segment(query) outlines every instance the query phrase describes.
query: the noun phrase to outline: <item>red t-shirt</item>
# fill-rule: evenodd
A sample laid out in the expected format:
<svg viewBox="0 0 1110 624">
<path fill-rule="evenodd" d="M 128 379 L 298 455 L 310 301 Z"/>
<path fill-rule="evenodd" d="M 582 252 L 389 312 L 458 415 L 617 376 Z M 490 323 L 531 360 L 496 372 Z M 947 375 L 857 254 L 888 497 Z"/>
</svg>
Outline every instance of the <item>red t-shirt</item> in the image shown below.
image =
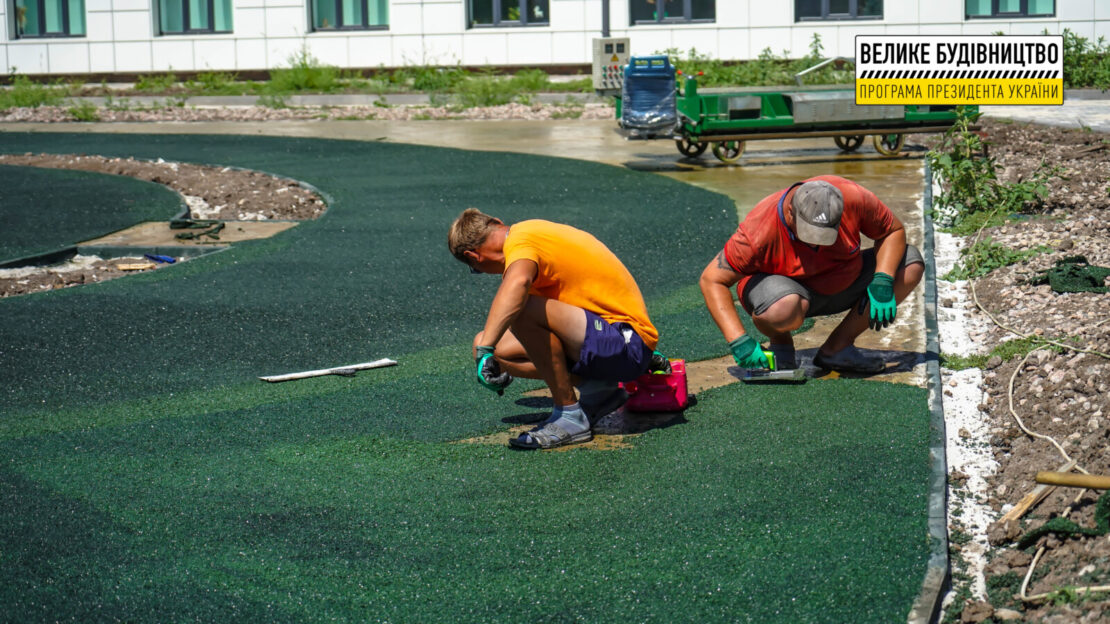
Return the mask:
<svg viewBox="0 0 1110 624">
<path fill-rule="evenodd" d="M 762 273 L 787 276 L 820 294 L 833 294 L 843 291 L 857 278 L 862 266 L 860 251 L 861 233 L 871 239 L 879 239 L 890 233 L 894 220 L 893 213 L 872 192 L 852 181 L 838 176 L 826 175 L 812 178 L 804 181 L 823 180 L 838 188 L 843 195 L 844 207 L 836 242 L 829 246 L 811 246 L 795 238 L 778 211 L 779 200 L 788 189 L 783 189 L 761 200 L 750 212 L 727 242 L 724 249 L 726 261 L 742 276 L 737 285 L 737 292 L 741 294 L 751 276 Z M 792 193 L 784 204 L 784 210 L 793 198 Z"/>
</svg>

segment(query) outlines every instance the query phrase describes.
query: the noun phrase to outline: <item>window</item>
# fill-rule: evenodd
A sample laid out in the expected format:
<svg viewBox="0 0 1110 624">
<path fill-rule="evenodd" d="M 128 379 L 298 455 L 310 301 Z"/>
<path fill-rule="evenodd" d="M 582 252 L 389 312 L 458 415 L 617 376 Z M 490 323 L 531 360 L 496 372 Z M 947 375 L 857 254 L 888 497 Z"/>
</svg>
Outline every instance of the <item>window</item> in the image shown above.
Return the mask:
<svg viewBox="0 0 1110 624">
<path fill-rule="evenodd" d="M 231 6 L 231 0 L 159 0 L 159 20 L 161 34 L 212 33 L 232 32 Z"/>
<path fill-rule="evenodd" d="M 883 5 L 882 0 L 795 0 L 795 21 L 824 20 L 873 19 L 881 19 L 883 15 Z"/>
<path fill-rule="evenodd" d="M 973 18 L 1039 17 L 1050 17 L 1055 15 L 1055 0 L 966 0 L 966 18 Z"/>
<path fill-rule="evenodd" d="M 15 0 L 14 6 L 15 24 L 16 38 L 85 36 L 85 15 L 84 0 Z"/>
<path fill-rule="evenodd" d="M 715 20 L 715 0 L 632 0 L 630 7 L 630 20 L 632 24 L 647 24 L 665 22 L 682 22 L 703 21 L 710 22 Z"/>
<path fill-rule="evenodd" d="M 314 30 L 355 30 L 388 27 L 388 0 L 311 0 L 311 7 Z"/>
<path fill-rule="evenodd" d="M 512 26 L 547 25 L 549 21 L 549 0 L 468 0 L 471 27 L 492 26 Z"/>
</svg>

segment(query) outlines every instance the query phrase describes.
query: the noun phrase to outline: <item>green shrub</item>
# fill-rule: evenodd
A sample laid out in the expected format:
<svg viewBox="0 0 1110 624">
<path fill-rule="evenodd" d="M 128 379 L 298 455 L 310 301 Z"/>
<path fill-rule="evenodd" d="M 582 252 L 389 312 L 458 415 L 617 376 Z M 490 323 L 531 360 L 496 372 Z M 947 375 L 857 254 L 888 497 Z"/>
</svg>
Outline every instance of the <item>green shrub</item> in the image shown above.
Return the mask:
<svg viewBox="0 0 1110 624">
<path fill-rule="evenodd" d="M 1093 87 L 1104 90 L 1110 88 L 1110 46 L 1102 36 L 1093 43 L 1066 28 L 1063 33 L 1063 67 L 1065 88 Z"/>
</svg>

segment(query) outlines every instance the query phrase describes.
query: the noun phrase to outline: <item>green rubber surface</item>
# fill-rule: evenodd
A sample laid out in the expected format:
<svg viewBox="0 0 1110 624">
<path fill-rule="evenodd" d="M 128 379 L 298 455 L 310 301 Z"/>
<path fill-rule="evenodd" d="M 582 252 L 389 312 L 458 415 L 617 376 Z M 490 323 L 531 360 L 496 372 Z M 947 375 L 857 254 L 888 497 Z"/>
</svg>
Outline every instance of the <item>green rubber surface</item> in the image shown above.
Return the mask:
<svg viewBox="0 0 1110 624">
<path fill-rule="evenodd" d="M 143 221 L 168 220 L 181 211 L 182 198 L 164 186 L 127 177 L 87 172 L 0 165 L 0 262 L 52 251 L 129 227 Z"/>
<path fill-rule="evenodd" d="M 923 390 L 846 379 L 781 389 L 737 385 L 704 393 L 683 423 L 639 436 L 630 450 L 528 453 L 495 446 L 432 443 L 354 433 L 340 414 L 276 405 L 17 440 L 0 444 L 7 461 L 0 473 L 0 596 L 12 621 L 118 619 L 133 621 L 259 619 L 270 621 L 590 621 L 890 622 L 904 620 L 926 565 L 927 414 Z"/>
<path fill-rule="evenodd" d="M 884 622 L 904 619 L 918 590 L 927 560 L 928 413 L 923 389 L 844 379 L 796 386 L 733 386 L 702 394 L 681 423 L 638 436 L 629 450 L 534 453 L 455 442 L 544 417 L 543 403 L 521 397 L 520 382 L 499 398 L 474 383 L 469 347 L 498 282 L 494 276 L 473 276 L 445 250 L 446 226 L 465 206 L 476 206 L 510 221 L 540 216 L 584 227 L 612 247 L 638 278 L 668 355 L 695 360 L 728 353 L 697 292 L 696 277 L 736 225 L 731 201 L 651 174 L 567 160 L 374 143 L 249 137 L 6 134 L 1 150 L 81 152 L 242 166 L 305 180 L 334 198 L 326 216 L 279 235 L 152 272 L 88 286 L 0 300 L 0 457 L 0 601 L 13 621 L 165 620 L 366 621 L 767 621 Z M 263 384 L 257 376 L 379 359 L 396 358 L 397 367 L 281 384 Z"/>
</svg>

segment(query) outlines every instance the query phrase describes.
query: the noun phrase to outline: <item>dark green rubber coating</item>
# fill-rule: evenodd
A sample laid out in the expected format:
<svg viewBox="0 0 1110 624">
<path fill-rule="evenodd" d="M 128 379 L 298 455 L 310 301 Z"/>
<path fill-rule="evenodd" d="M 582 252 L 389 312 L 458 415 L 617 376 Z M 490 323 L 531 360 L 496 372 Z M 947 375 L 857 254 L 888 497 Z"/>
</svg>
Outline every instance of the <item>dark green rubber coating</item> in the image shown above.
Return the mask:
<svg viewBox="0 0 1110 624">
<path fill-rule="evenodd" d="M 275 237 L 126 279 L 0 301 L 0 458 L 0 603 L 13 621 L 610 621 L 890 622 L 904 620 L 926 567 L 927 541 L 928 415 L 923 389 L 845 379 L 797 386 L 733 386 L 703 393 L 684 421 L 634 438 L 628 450 L 517 453 L 503 446 L 452 443 L 544 417 L 547 408 L 514 384 L 502 399 L 475 384 L 469 347 L 498 281 L 493 276 L 473 276 L 445 250 L 446 226 L 465 206 L 476 206 L 511 221 L 540 216 L 581 226 L 611 246 L 639 279 L 669 355 L 695 360 L 728 352 L 697 291 L 696 278 L 737 223 L 729 199 L 655 176 L 569 160 L 371 143 L 248 137 L 45 135 L 4 134 L 4 150 L 81 152 L 242 166 L 306 180 L 334 199 L 326 216 Z M 396 358 L 396 367 L 281 384 L 265 384 L 255 377 L 380 359 Z"/>
<path fill-rule="evenodd" d="M 325 216 L 272 239 L 235 245 L 233 249 L 154 272 L 100 284 L 0 302 L 6 321 L 0 331 L 8 356 L 0 362 L 0 402 L 14 408 L 59 409 L 167 392 L 249 383 L 260 375 L 328 367 L 388 357 L 403 361 L 420 352 L 444 347 L 439 378 L 422 373 L 410 378 L 405 390 L 413 407 L 400 407 L 387 418 L 409 429 L 426 407 L 442 413 L 457 399 L 437 388 L 448 379 L 470 380 L 470 341 L 479 328 L 499 280 L 493 276 L 474 276 L 446 250 L 446 232 L 454 217 L 471 205 L 511 222 L 540 217 L 576 225 L 595 234 L 621 257 L 638 280 L 662 336 L 661 349 L 670 356 L 694 360 L 727 353 L 727 346 L 707 314 L 696 283 L 699 275 L 737 225 L 734 209 L 728 198 L 653 175 L 573 160 L 364 142 L 223 136 L 5 134 L 1 149 L 14 152 L 59 150 L 245 167 L 305 180 L 334 198 Z M 460 431 L 472 430 L 477 420 L 487 427 L 497 418 L 457 416 Z M 423 427 L 425 436 L 453 435 L 435 421 Z M 43 350 L 43 336 L 53 336 L 52 349 Z M 459 405 L 470 405 L 476 395 L 458 397 Z"/>
<path fill-rule="evenodd" d="M 0 445 L 6 464 L 0 472 L 0 598 L 11 621 L 169 620 L 362 621 L 444 622 L 473 621 L 903 622 L 926 567 L 927 412 L 923 390 L 892 384 L 840 379 L 783 387 L 735 385 L 702 394 L 684 422 L 639 436 L 628 451 L 517 452 L 501 446 L 420 442 L 375 434 L 374 416 L 330 409 L 329 392 L 319 392 L 316 405 L 280 403 L 240 409 L 8 441 Z"/>
<path fill-rule="evenodd" d="M 168 220 L 180 212 L 182 203 L 181 197 L 164 186 L 128 177 L 87 172 L 0 165 L 0 210 L 3 218 L 0 228 L 0 262 L 51 251 L 129 227 L 143 221 Z"/>
</svg>

